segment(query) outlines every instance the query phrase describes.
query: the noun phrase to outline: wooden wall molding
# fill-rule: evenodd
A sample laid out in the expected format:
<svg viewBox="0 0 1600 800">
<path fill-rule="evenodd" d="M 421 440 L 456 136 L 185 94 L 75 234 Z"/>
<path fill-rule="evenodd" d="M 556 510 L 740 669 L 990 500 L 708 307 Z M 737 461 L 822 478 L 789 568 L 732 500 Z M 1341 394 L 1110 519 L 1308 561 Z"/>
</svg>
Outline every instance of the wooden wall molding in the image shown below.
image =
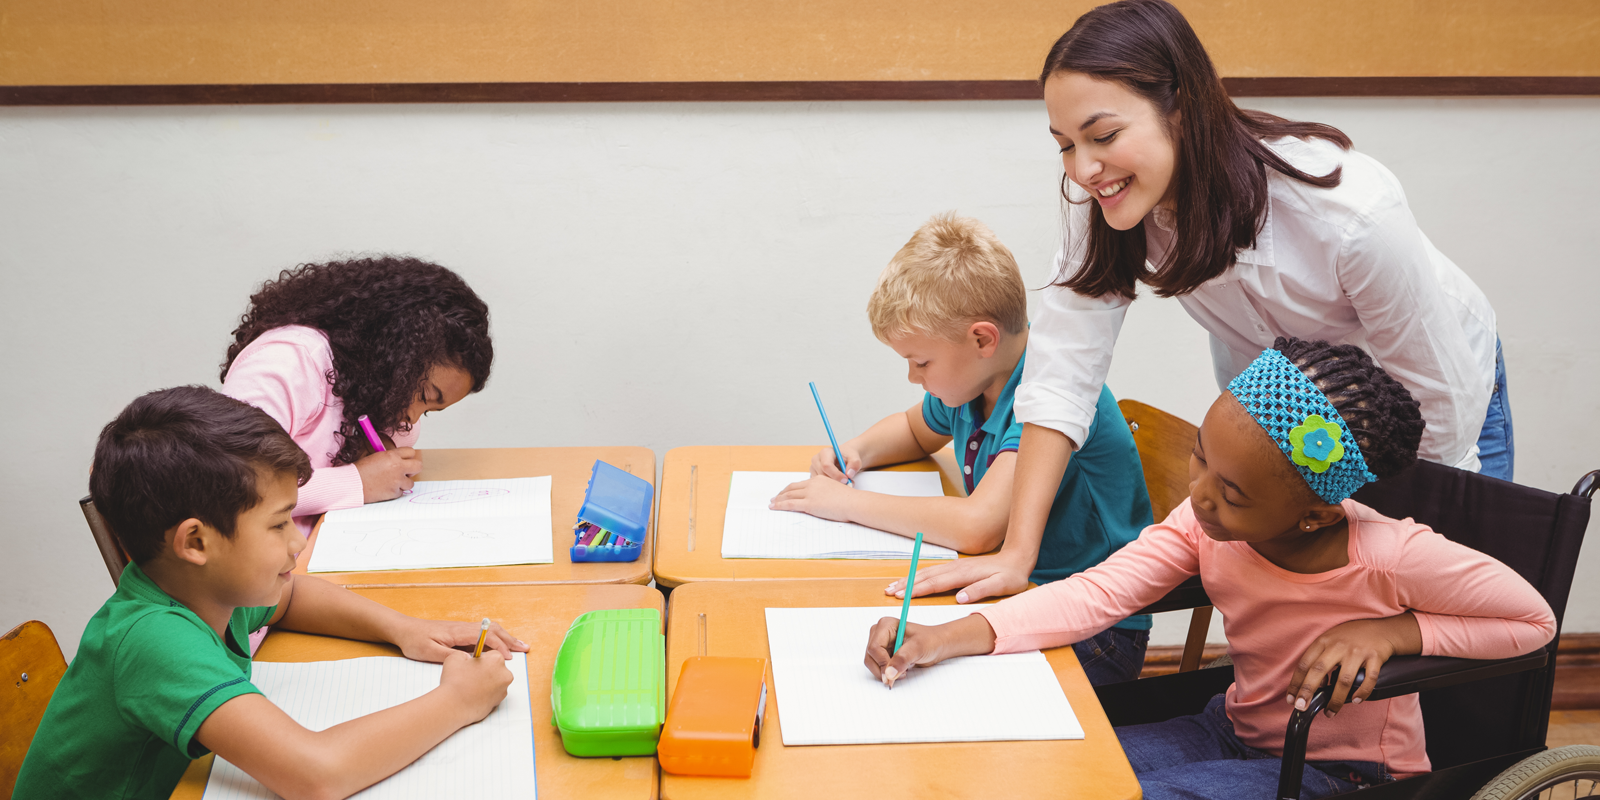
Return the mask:
<svg viewBox="0 0 1600 800">
<path fill-rule="evenodd" d="M 1037 82 L 1029 80 L 927 80 L 923 81 L 711 81 L 689 82 L 564 82 L 245 84 L 0 86 L 0 106 L 42 106 L 441 103 L 654 102 L 746 102 L 1033 100 L 1042 96 Z M 1224 78 L 1224 84 L 1234 97 L 1327 97 L 1600 96 L 1600 77 L 1523 77 L 1487 76 L 1483 77 L 1310 77 Z"/>
</svg>

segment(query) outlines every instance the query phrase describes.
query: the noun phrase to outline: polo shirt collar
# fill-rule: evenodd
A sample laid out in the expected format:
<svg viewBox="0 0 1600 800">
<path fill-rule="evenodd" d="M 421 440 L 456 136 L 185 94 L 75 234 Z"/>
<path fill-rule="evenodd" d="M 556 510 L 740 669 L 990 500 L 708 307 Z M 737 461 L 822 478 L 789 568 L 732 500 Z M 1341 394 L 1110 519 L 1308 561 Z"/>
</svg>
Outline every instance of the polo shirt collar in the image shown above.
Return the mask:
<svg viewBox="0 0 1600 800">
<path fill-rule="evenodd" d="M 130 561 L 124 569 L 119 580 L 118 591 L 132 598 L 165 606 L 187 607 L 175 600 L 151 580 L 136 563 Z"/>
<path fill-rule="evenodd" d="M 1002 436 L 1010 425 L 1008 419 L 1010 415 L 1002 412 L 1012 407 L 1015 392 L 1020 383 L 1026 358 L 1025 352 L 1019 359 L 1011 375 L 997 398 L 992 411 L 981 427 L 985 434 L 992 436 Z M 970 420 L 976 420 L 981 412 L 981 396 L 967 404 L 965 411 Z"/>
</svg>

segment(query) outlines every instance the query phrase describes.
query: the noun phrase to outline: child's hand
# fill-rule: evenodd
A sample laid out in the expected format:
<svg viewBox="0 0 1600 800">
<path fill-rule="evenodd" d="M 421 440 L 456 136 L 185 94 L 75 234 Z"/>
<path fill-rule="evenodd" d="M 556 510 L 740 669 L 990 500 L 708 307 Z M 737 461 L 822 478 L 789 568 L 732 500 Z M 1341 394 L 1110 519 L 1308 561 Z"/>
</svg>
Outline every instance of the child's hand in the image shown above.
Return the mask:
<svg viewBox="0 0 1600 800">
<path fill-rule="evenodd" d="M 875 677 L 890 687 L 914 666 L 930 666 L 954 657 L 993 652 L 995 636 L 991 627 L 982 615 L 974 614 L 942 625 L 926 626 L 908 622 L 901 648 L 891 657 L 890 650 L 894 645 L 899 623 L 898 617 L 882 617 L 871 629 L 864 663 Z"/>
<path fill-rule="evenodd" d="M 849 522 L 848 506 L 857 491 L 829 477 L 815 476 L 806 480 L 791 484 L 771 500 L 769 508 L 776 510 L 801 512 L 825 519 L 844 522 Z"/>
<path fill-rule="evenodd" d="M 861 470 L 862 457 L 848 442 L 840 447 L 840 452 L 845 460 L 845 472 L 840 472 L 832 447 L 820 449 L 814 456 L 810 466 L 810 473 L 813 477 L 820 476 L 828 478 L 836 482 L 844 483 L 847 478 L 853 480 Z"/>
<path fill-rule="evenodd" d="M 995 554 L 961 558 L 951 562 L 929 566 L 918 570 L 912 596 L 917 597 L 960 589 L 956 597 L 957 602 L 964 604 L 988 598 L 1017 594 L 1027 588 L 1032 565 L 1022 566 L 1016 559 L 1006 556 L 1003 551 Z M 885 594 L 904 598 L 905 579 L 893 580 L 886 588 Z"/>
<path fill-rule="evenodd" d="M 439 663 L 447 661 L 458 647 L 475 647 L 479 636 L 481 622 L 427 620 L 408 618 L 408 623 L 395 638 L 394 644 L 401 648 L 403 654 L 412 660 Z M 528 652 L 528 646 L 496 623 L 491 623 L 484 644 L 484 657 L 489 656 L 492 649 L 499 655 L 498 661 L 509 660 L 513 652 Z"/>
<path fill-rule="evenodd" d="M 1313 642 L 1301 657 L 1290 683 L 1286 700 L 1302 711 L 1329 673 L 1337 667 L 1339 675 L 1325 713 L 1330 718 L 1343 706 L 1358 670 L 1366 669 L 1364 680 L 1351 702 L 1360 703 L 1368 697 L 1375 687 L 1380 668 L 1391 656 L 1416 654 L 1421 652 L 1420 630 L 1413 614 L 1407 612 L 1393 617 L 1351 621 L 1335 626 Z"/>
<path fill-rule="evenodd" d="M 422 471 L 422 460 L 419 452 L 409 447 L 400 447 L 370 454 L 355 462 L 362 484 L 365 503 L 381 502 L 399 497 L 414 486 L 414 476 Z"/>
<path fill-rule="evenodd" d="M 455 695 L 454 705 L 462 710 L 467 719 L 464 724 L 470 724 L 481 720 L 494 710 L 505 697 L 514 677 L 501 658 L 475 658 L 459 651 L 453 651 L 444 661 L 439 689 Z"/>
</svg>

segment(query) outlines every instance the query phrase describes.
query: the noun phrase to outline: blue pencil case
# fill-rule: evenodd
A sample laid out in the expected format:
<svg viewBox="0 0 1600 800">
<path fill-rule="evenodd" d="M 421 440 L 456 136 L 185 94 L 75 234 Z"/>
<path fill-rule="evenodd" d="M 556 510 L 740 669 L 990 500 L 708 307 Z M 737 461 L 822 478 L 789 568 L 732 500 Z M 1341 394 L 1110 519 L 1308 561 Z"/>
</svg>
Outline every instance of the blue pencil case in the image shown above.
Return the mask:
<svg viewBox="0 0 1600 800">
<path fill-rule="evenodd" d="M 574 545 L 569 549 L 572 562 L 603 562 L 634 561 L 639 558 L 649 522 L 654 490 L 650 482 L 604 462 L 596 460 L 574 531 Z"/>
</svg>

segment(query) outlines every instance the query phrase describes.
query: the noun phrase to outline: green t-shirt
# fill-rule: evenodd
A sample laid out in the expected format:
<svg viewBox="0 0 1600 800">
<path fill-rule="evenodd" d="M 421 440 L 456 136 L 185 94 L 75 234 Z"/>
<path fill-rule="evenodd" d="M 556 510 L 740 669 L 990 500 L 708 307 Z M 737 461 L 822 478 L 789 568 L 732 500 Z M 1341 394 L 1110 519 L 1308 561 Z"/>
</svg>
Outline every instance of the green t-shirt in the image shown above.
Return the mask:
<svg viewBox="0 0 1600 800">
<path fill-rule="evenodd" d="M 206 718 L 229 699 L 259 691 L 250 683 L 249 633 L 261 627 L 275 613 L 275 607 L 236 609 L 229 622 L 226 643 L 191 610 L 172 599 L 131 562 L 122 574 L 117 591 L 89 621 L 75 657 L 53 695 L 22 766 L 13 795 L 18 800 L 41 798 L 168 798 L 192 760 L 208 752 L 193 736 Z"/>
</svg>

